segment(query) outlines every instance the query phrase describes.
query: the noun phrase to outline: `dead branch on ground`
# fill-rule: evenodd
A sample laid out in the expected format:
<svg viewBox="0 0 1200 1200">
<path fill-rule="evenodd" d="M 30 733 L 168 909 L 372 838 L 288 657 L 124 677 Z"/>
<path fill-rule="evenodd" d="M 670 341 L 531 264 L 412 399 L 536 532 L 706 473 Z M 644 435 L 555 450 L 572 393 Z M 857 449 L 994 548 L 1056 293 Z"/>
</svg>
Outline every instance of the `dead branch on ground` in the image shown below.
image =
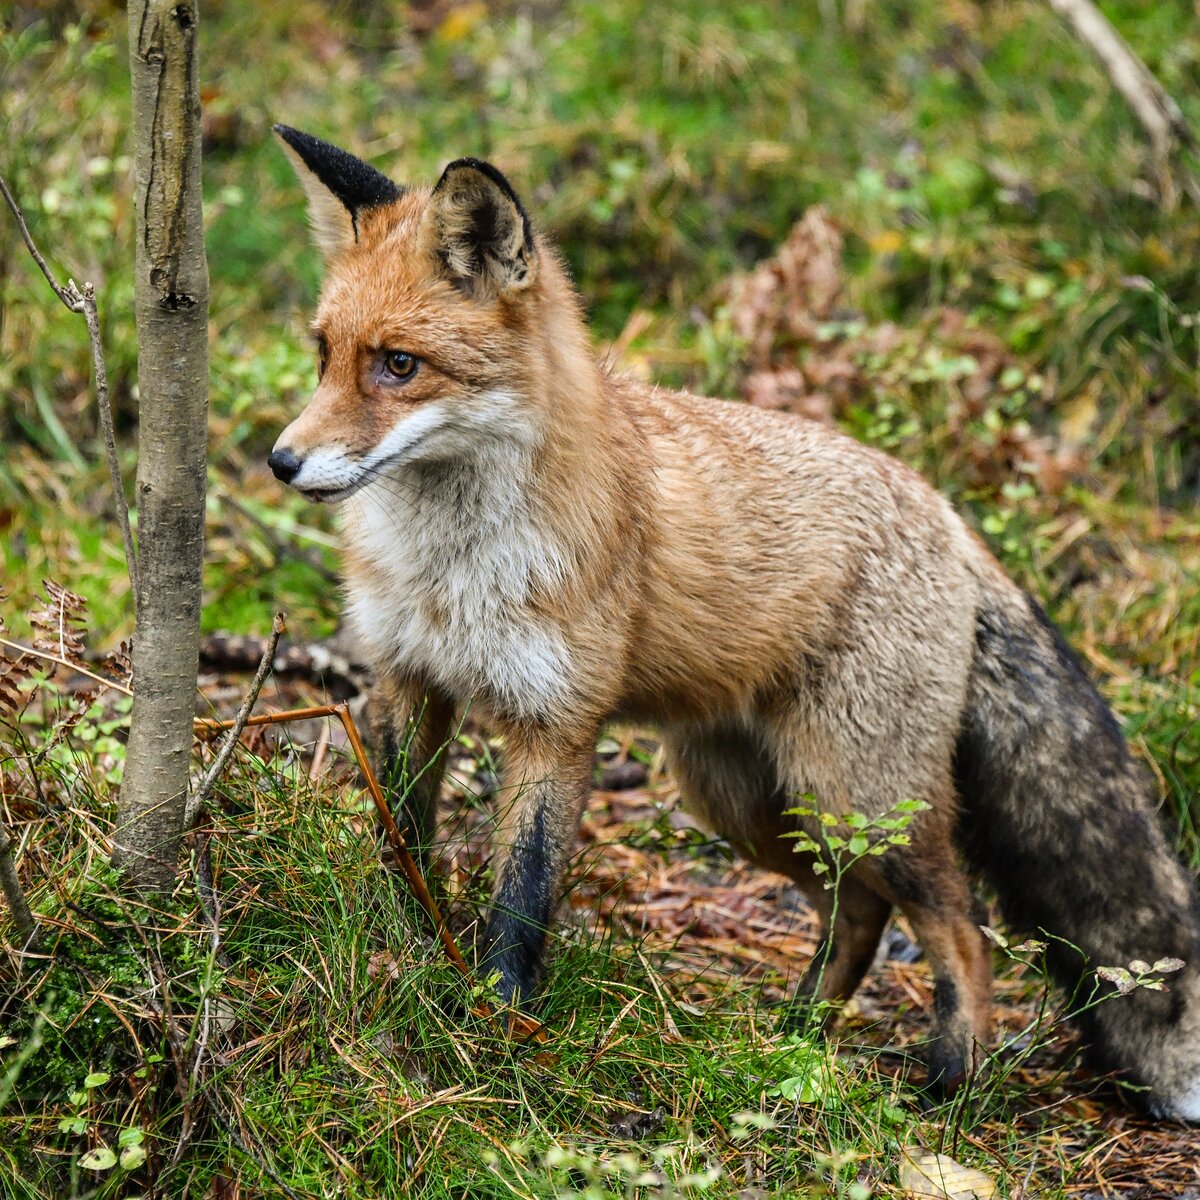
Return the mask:
<svg viewBox="0 0 1200 1200">
<path fill-rule="evenodd" d="M 1179 107 L 1129 45 L 1091 0 L 1049 0 L 1051 8 L 1067 22 L 1076 36 L 1093 53 L 1112 84 L 1120 93 L 1148 135 L 1158 170 L 1160 196 L 1164 207 L 1172 207 L 1175 199 L 1173 168 L 1184 189 L 1193 201 L 1200 202 L 1200 183 L 1180 159 L 1182 151 L 1197 151 L 1197 139 Z"/>
</svg>

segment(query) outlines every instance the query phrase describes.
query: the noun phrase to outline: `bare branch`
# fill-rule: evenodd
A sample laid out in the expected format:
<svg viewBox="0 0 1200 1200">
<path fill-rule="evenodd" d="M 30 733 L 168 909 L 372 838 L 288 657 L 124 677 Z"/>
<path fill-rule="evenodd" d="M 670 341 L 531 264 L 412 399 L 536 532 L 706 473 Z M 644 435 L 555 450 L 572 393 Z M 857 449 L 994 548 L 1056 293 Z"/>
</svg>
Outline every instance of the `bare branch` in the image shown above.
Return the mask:
<svg viewBox="0 0 1200 1200">
<path fill-rule="evenodd" d="M 107 462 L 121 529 L 129 577 L 134 596 L 138 589 L 136 556 L 131 530 L 127 501 L 122 484 L 115 439 L 94 286 L 85 282 L 82 292 L 73 280 L 69 279 L 66 287 L 60 285 L 33 240 L 21 209 L 1 175 L 0 191 L 17 222 L 27 248 L 53 290 L 68 310 L 84 316 L 89 336 L 99 415 L 105 444 Z"/>
<path fill-rule="evenodd" d="M 273 663 L 279 639 L 286 630 L 285 613 L 276 613 L 273 620 L 272 632 L 249 690 L 240 707 L 214 760 L 185 809 L 184 824 L 185 831 L 191 828 L 200 814 L 220 775 L 228 761 L 247 723 L 267 675 Z"/>
<path fill-rule="evenodd" d="M 94 286 L 88 281 L 83 288 L 83 312 L 89 333 L 99 413 L 111 483 L 116 504 L 132 591 L 135 598 L 138 592 L 137 562 L 126 498 L 122 484 L 109 396 L 106 370 L 103 357 L 98 314 Z"/>
<path fill-rule="evenodd" d="M 103 677 L 78 663 L 46 651 L 28 646 L 0 637 L 0 645 L 16 651 L 21 655 L 30 656 L 62 666 L 83 675 L 108 688 L 119 691 L 128 696 L 133 696 L 132 689 L 122 683 Z"/>
<path fill-rule="evenodd" d="M 1 175 L 0 178 L 0 189 L 19 226 L 25 245 L 51 287 L 64 305 L 73 313 L 83 313 L 83 297 L 73 280 L 69 280 L 66 288 L 59 284 L 56 278 L 35 244 L 30 233 L 21 209 Z"/>
<path fill-rule="evenodd" d="M 1068 22 L 1075 34 L 1096 57 L 1112 84 L 1120 93 L 1147 133 L 1160 168 L 1160 187 L 1165 205 L 1172 201 L 1173 192 L 1168 165 L 1174 161 L 1186 190 L 1193 200 L 1200 202 L 1200 185 L 1193 174 L 1178 162 L 1180 149 L 1197 150 L 1197 139 L 1179 107 L 1133 50 L 1091 0 L 1049 0 L 1051 8 Z"/>
</svg>

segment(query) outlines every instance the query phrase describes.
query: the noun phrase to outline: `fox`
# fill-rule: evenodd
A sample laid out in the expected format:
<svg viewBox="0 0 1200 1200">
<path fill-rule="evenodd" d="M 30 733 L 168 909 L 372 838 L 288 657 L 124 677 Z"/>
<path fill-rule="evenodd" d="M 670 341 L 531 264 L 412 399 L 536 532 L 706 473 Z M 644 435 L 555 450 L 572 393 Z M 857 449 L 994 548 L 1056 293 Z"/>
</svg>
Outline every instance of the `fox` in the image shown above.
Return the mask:
<svg viewBox="0 0 1200 1200">
<path fill-rule="evenodd" d="M 934 977 L 927 1081 L 936 1094 L 952 1094 L 980 1068 L 991 1041 L 992 964 L 970 880 L 984 878 L 1011 928 L 1045 934 L 1050 971 L 1067 990 L 1096 997 L 1078 1019 L 1100 1062 L 1135 1083 L 1151 1115 L 1200 1122 L 1200 907 L 1194 882 L 1174 853 L 1116 718 L 1040 605 L 1016 584 L 944 497 L 902 462 L 816 421 L 739 403 L 666 390 L 615 372 L 594 354 L 580 298 L 559 255 L 497 167 L 470 156 L 449 163 L 434 186 L 401 186 L 364 161 L 308 133 L 274 126 L 303 188 L 325 275 L 313 323 L 319 382 L 305 409 L 281 432 L 267 460 L 275 476 L 310 501 L 339 506 L 346 619 L 375 678 L 371 707 L 384 774 L 404 770 L 397 819 L 417 850 L 430 845 L 444 754 L 456 716 L 468 706 L 503 736 L 502 803 L 493 853 L 494 888 L 478 959 L 503 1001 L 514 1006 L 533 997 L 590 785 L 597 737 L 612 719 L 656 724 L 687 809 L 749 861 L 790 878 L 820 916 L 821 945 L 797 989 L 797 1002 L 836 1012 L 863 980 L 894 910 L 905 914 Z M 795 833 L 857 813 L 876 820 L 917 798 L 907 842 L 856 860 L 833 895 Z M 1182 959 L 1166 988 L 1116 996 L 1096 967 Z"/>
</svg>

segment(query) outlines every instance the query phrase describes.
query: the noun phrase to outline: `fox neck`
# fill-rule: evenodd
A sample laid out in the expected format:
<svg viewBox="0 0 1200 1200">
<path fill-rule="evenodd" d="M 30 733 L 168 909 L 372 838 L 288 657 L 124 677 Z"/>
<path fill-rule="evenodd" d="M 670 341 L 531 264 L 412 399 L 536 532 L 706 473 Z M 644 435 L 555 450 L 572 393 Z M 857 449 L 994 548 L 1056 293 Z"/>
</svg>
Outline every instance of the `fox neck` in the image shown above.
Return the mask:
<svg viewBox="0 0 1200 1200">
<path fill-rule="evenodd" d="M 571 342 L 549 340 L 534 386 L 538 394 L 496 393 L 497 408 L 505 408 L 509 417 L 465 440 L 460 455 L 443 461 L 412 464 L 380 479 L 343 504 L 343 520 L 347 551 L 348 615 L 376 669 L 425 679 L 461 702 L 474 699 L 517 718 L 546 717 L 565 698 L 571 672 L 564 633 L 543 615 L 546 600 L 561 592 L 569 567 L 587 554 L 597 516 L 577 497 L 602 494 L 599 481 L 605 457 L 599 372 L 589 354 L 582 360 Z"/>
</svg>

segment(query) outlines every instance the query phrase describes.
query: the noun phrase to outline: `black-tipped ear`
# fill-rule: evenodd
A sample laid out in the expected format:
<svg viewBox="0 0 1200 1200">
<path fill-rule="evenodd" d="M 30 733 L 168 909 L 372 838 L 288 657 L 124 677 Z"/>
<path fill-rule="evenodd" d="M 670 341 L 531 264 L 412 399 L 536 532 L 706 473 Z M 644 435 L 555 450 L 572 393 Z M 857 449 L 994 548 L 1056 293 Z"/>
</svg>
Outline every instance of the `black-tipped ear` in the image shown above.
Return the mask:
<svg viewBox="0 0 1200 1200">
<path fill-rule="evenodd" d="M 536 253 L 529 220 L 516 194 L 502 174 L 490 164 L 473 158 L 462 158 L 448 165 L 432 194 L 425 217 L 434 250 L 452 280 L 465 293 L 481 300 L 524 290 L 533 283 L 536 272 Z"/>
<path fill-rule="evenodd" d="M 310 217 L 317 245 L 327 258 L 356 241 L 358 233 L 357 219 L 360 211 L 390 203 L 402 195 L 403 189 L 366 163 L 325 141 L 282 124 L 272 126 L 284 145 L 308 196 Z"/>
</svg>

